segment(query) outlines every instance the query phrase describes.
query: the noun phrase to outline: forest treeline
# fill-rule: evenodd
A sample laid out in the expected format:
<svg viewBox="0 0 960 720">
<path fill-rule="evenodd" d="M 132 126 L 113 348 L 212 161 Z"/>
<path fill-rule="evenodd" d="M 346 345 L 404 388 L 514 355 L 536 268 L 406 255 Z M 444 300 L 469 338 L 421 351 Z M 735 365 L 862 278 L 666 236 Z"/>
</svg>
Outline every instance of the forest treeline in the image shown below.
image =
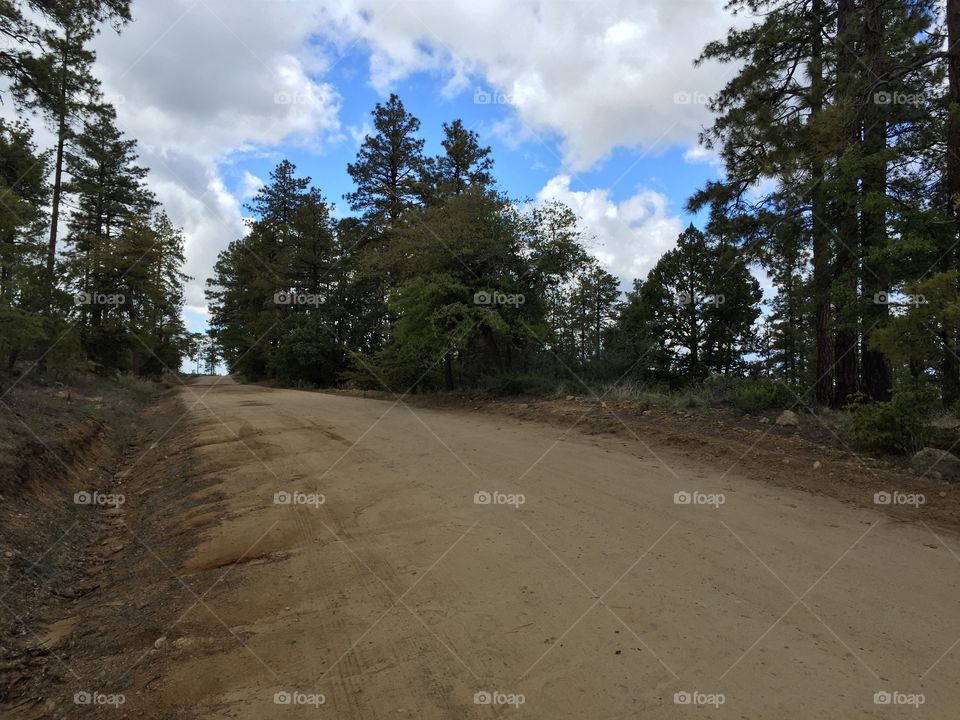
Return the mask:
<svg viewBox="0 0 960 720">
<path fill-rule="evenodd" d="M 3 102 L 13 102 L 24 120 L 0 124 L 0 367 L 74 367 L 154 373 L 202 350 L 209 368 L 221 357 L 232 370 L 251 378 L 320 386 L 355 385 L 405 391 L 492 389 L 507 393 L 630 383 L 668 389 L 727 383 L 774 405 L 912 407 L 937 404 L 955 409 L 960 401 L 958 230 L 960 184 L 960 3 L 928 0 L 733 0 L 728 6 L 750 20 L 708 45 L 696 62 L 730 63 L 734 76 L 711 101 L 712 120 L 700 139 L 724 164 L 724 177 L 692 192 L 688 210 L 704 221 L 686 229 L 645 278 L 636 278 L 628 292 L 592 255 L 593 239 L 569 207 L 509 197 L 497 184 L 490 149 L 458 119 L 445 124 L 437 154 L 426 154 L 419 122 L 395 95 L 373 109 L 373 129 L 346 170 L 353 181 L 349 217 L 336 217 L 322 191 L 288 162 L 281 162 L 250 205 L 250 230 L 221 253 L 207 287 L 212 319 L 208 343 L 183 328 L 183 239 L 146 188 L 134 141 L 124 136 L 93 72 L 92 40 L 99 31 L 120 31 L 129 18 L 128 0 L 20 0 L 0 3 L 0 70 L 6 81 Z M 53 142 L 39 148 L 26 116 L 41 117 Z M 776 291 L 765 301 L 755 278 L 764 270 Z"/>
<path fill-rule="evenodd" d="M 443 125 L 442 153 L 425 156 L 418 121 L 395 94 L 373 110 L 373 131 L 347 169 L 356 187 L 346 198 L 357 215 L 335 220 L 329 201 L 287 160 L 279 164 L 247 209 L 253 217 L 248 233 L 220 255 L 208 288 L 214 337 L 231 369 L 250 377 L 327 386 L 351 383 L 399 392 L 483 387 L 505 392 L 553 390 L 564 377 L 575 384 L 578 378 L 655 377 L 666 384 L 701 379 L 712 373 L 746 373 L 761 289 L 732 243 L 690 227 L 647 279 L 623 300 L 618 282 L 588 251 L 589 241 L 573 211 L 560 203 L 536 204 L 511 200 L 495 186 L 491 151 L 458 119 Z"/>
<path fill-rule="evenodd" d="M 870 401 L 955 406 L 960 399 L 957 218 L 960 195 L 960 65 L 955 48 L 960 37 L 960 3 L 906 0 L 734 0 L 729 7 L 753 22 L 708 45 L 697 62 L 731 62 L 737 74 L 710 102 L 714 118 L 700 140 L 724 162 L 724 177 L 694 192 L 687 208 L 705 218 L 702 228 L 688 227 L 671 250 L 627 294 L 589 252 L 590 240 L 570 207 L 509 199 L 495 184 L 490 150 L 457 119 L 445 125 L 441 153 L 425 156 L 419 122 L 395 95 L 373 110 L 373 130 L 347 169 L 356 189 L 344 196 L 355 215 L 335 220 L 323 195 L 288 162 L 281 163 L 251 205 L 250 233 L 221 254 L 209 286 L 213 334 L 231 368 L 248 376 L 319 385 L 357 384 L 394 391 L 486 388 L 527 391 L 626 381 L 669 388 L 744 377 L 774 405 L 839 406 Z M 774 286 L 775 296 L 763 302 L 755 271 L 763 268 Z"/>
<path fill-rule="evenodd" d="M 16 106 L 18 121 L 0 121 L 0 372 L 28 371 L 38 367 L 56 373 L 77 371 L 122 372 L 150 375 L 178 369 L 189 340 L 182 322 L 184 241 L 145 184 L 147 170 L 137 164 L 136 142 L 119 131 L 115 110 L 94 74 L 93 38 L 103 29 L 119 31 L 130 19 L 129 0 L 23 0 L 0 2 L 0 69 L 6 89 L 1 99 Z M 37 147 L 33 119 L 42 121 L 52 138 L 51 147 Z"/>
<path fill-rule="evenodd" d="M 960 3 L 923 0 L 827 0 L 775 1 L 739 0 L 730 4 L 738 11 L 760 13 L 753 25 L 708 45 L 699 61 L 742 63 L 743 67 L 712 102 L 715 122 L 701 140 L 723 158 L 726 178 L 702 189 L 691 198 L 691 209 L 709 208 L 738 242 L 768 270 L 777 288 L 762 352 L 773 372 L 813 388 L 812 400 L 841 406 L 859 395 L 885 402 L 895 390 L 933 389 L 949 407 L 960 401 L 960 361 L 958 357 L 957 213 L 960 196 Z"/>
</svg>

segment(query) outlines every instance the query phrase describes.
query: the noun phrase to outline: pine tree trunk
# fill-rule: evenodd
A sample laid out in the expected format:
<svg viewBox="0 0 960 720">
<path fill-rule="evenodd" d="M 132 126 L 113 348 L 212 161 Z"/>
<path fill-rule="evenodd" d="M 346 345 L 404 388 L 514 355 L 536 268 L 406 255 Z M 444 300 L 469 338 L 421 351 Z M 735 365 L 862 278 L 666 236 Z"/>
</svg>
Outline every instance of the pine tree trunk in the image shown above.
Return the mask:
<svg viewBox="0 0 960 720">
<path fill-rule="evenodd" d="M 65 146 L 67 131 L 67 86 L 67 65 L 68 59 L 65 47 L 61 57 L 61 71 L 60 94 L 58 112 L 57 144 L 53 187 L 52 192 L 51 224 L 49 235 L 46 265 L 48 288 L 47 307 L 52 310 L 55 281 L 55 275 L 54 271 L 58 238 L 58 229 L 62 189 L 62 178 Z"/>
<path fill-rule="evenodd" d="M 451 392 L 454 388 L 454 379 L 452 363 L 452 359 L 449 350 L 444 357 L 444 375 L 445 389 Z"/>
<path fill-rule="evenodd" d="M 885 210 L 882 203 L 887 191 L 887 162 L 885 157 L 887 128 L 885 106 L 868 97 L 865 113 L 864 146 L 865 163 L 862 181 L 862 188 L 865 200 L 861 223 L 863 248 L 864 316 L 862 343 L 862 389 L 870 398 L 880 401 L 889 400 L 891 392 L 892 378 L 890 365 L 885 354 L 869 348 L 872 331 L 883 325 L 889 315 L 887 303 L 871 302 L 878 293 L 886 293 L 889 289 L 889 268 L 869 256 L 882 250 L 888 242 Z M 884 26 L 880 0 L 867 0 L 865 10 L 864 44 L 865 60 L 873 77 L 882 76 Z"/>
<path fill-rule="evenodd" d="M 950 109 L 947 131 L 946 188 L 947 213 L 954 219 L 952 234 L 946 239 L 950 250 L 941 259 L 942 270 L 956 269 L 956 254 L 955 245 L 960 224 L 960 212 L 957 208 L 957 203 L 960 198 L 960 0 L 947 0 L 948 58 L 948 102 Z M 957 358 L 957 328 L 942 330 L 940 338 L 944 351 L 941 363 L 943 403 L 948 406 L 960 401 L 960 362 Z"/>
<path fill-rule="evenodd" d="M 828 195 L 824 185 L 825 163 L 819 148 L 819 143 L 815 137 L 811 143 L 814 149 L 814 155 L 811 167 L 811 222 L 816 360 L 814 392 L 817 405 L 828 405 L 832 401 L 834 377 L 833 352 L 830 335 L 832 260 L 830 233 L 825 224 L 828 217 Z M 809 126 L 815 128 L 823 112 L 824 97 L 822 24 L 825 14 L 824 0 L 813 0 L 811 24 L 811 103 Z"/>
<path fill-rule="evenodd" d="M 858 273 L 857 262 L 860 246 L 858 215 L 858 180 L 848 167 L 839 167 L 838 176 L 839 187 L 835 203 L 838 233 L 836 252 L 835 284 L 836 324 L 835 348 L 836 378 L 834 405 L 841 406 L 849 402 L 850 396 L 857 392 L 859 383 L 859 346 Z M 850 103 L 843 133 L 847 142 L 839 149 L 842 155 L 859 152 L 861 111 L 856 102 L 857 88 L 855 64 L 857 60 L 850 26 L 855 10 L 853 0 L 840 0 L 838 7 L 837 37 L 839 46 L 837 66 L 837 101 Z"/>
</svg>

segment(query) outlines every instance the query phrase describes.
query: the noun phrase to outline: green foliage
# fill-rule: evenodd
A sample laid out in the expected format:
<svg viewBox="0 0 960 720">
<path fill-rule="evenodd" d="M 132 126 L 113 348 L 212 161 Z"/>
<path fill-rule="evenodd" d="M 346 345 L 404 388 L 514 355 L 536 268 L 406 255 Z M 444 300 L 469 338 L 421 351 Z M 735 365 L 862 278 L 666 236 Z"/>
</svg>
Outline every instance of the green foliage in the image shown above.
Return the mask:
<svg viewBox="0 0 960 720">
<path fill-rule="evenodd" d="M 6 298 L 0 297 L 0 358 L 5 363 L 0 369 L 11 369 L 19 358 L 29 354 L 30 349 L 38 345 L 40 341 L 46 338 L 44 325 L 40 317 L 12 306 Z"/>
<path fill-rule="evenodd" d="M 929 444 L 932 434 L 929 422 L 936 407 L 936 390 L 930 387 L 904 388 L 895 393 L 890 401 L 878 402 L 869 400 L 861 396 L 851 407 L 841 429 L 856 448 L 875 453 L 907 453 L 914 452 Z"/>
<path fill-rule="evenodd" d="M 280 379 L 284 383 L 337 384 L 387 388 L 397 393 L 488 387 L 494 392 L 544 390 L 570 378 L 640 376 L 652 371 L 664 379 L 697 381 L 712 370 L 737 373 L 750 346 L 760 289 L 732 248 L 691 228 L 679 239 L 680 247 L 661 260 L 652 282 L 638 284 L 622 305 L 618 280 L 589 255 L 578 217 L 561 203 L 522 205 L 500 195 L 492 185 L 490 152 L 459 120 L 444 125 L 443 154 L 424 161 L 417 121 L 394 96 L 374 110 L 375 134 L 367 139 L 348 171 L 358 185 L 347 197 L 363 217 L 333 222 L 322 196 L 284 160 L 251 206 L 250 232 L 221 253 L 208 284 L 212 334 L 231 370 L 251 377 Z M 694 335 L 685 348 L 699 355 L 684 372 L 683 316 L 674 295 L 692 284 L 701 292 L 722 292 L 729 300 L 695 312 Z M 306 305 L 277 304 L 277 292 L 313 298 Z"/>
<path fill-rule="evenodd" d="M 896 313 L 892 307 L 871 301 L 876 294 L 893 292 L 934 272 L 956 269 L 957 212 L 954 204 L 960 189 L 957 137 L 948 117 L 958 106 L 957 86 L 945 83 L 946 64 L 940 51 L 948 39 L 942 29 L 942 3 L 926 0 L 906 3 L 763 0 L 732 0 L 727 7 L 750 20 L 707 45 L 697 62 L 729 63 L 738 69 L 710 102 L 715 119 L 700 139 L 724 161 L 723 181 L 711 181 L 690 199 L 689 210 L 711 209 L 711 224 L 719 234 L 728 234 L 749 258 L 762 264 L 777 291 L 762 331 L 764 368 L 791 383 L 812 384 L 818 403 L 841 405 L 859 390 L 878 400 L 888 400 L 894 382 L 912 371 L 889 354 L 891 343 L 874 340 Z M 956 325 L 942 333 L 936 352 L 924 346 L 925 364 L 938 367 L 946 401 L 960 397 L 960 363 L 953 356 Z"/>
<path fill-rule="evenodd" d="M 944 351 L 955 354 L 960 353 L 956 329 L 960 326 L 960 272 L 954 269 L 946 272 L 931 273 L 923 280 L 908 284 L 904 293 L 887 297 L 888 305 L 893 311 L 888 322 L 873 335 L 872 347 L 886 354 L 896 364 L 906 369 L 913 382 L 925 378 L 935 378 L 942 384 Z"/>
<path fill-rule="evenodd" d="M 501 374 L 483 379 L 480 386 L 483 391 L 495 396 L 544 396 L 552 394 L 556 388 L 556 383 L 545 377 L 538 375 Z"/>
<path fill-rule="evenodd" d="M 386 104 L 377 104 L 373 112 L 374 135 L 365 138 L 355 162 L 348 165 L 347 170 L 356 185 L 356 190 L 345 196 L 353 210 L 362 211 L 367 222 L 384 227 L 395 223 L 406 209 L 416 201 L 425 163 L 422 153 L 424 141 L 416 136 L 421 122 L 407 111 L 396 94 L 392 94 Z"/>
<path fill-rule="evenodd" d="M 616 343 L 621 352 L 633 342 L 638 356 L 635 362 L 646 364 L 649 373 L 677 384 L 703 381 L 710 373 L 729 374 L 742 370 L 744 353 L 753 347 L 753 322 L 759 315 L 760 287 L 740 256 L 716 238 L 706 235 L 691 225 L 678 239 L 678 247 L 662 256 L 644 283 L 638 284 L 621 311 L 621 328 Z"/>
<path fill-rule="evenodd" d="M 103 102 L 91 44 L 104 21 L 119 26 L 130 19 L 128 0 L 15 0 L 0 7 L 0 34 L 17 41 L 17 51 L 0 50 L 0 74 L 5 75 L 18 110 L 39 112 L 53 132 L 55 146 L 48 152 L 38 151 L 28 124 L 0 121 L 0 329 L 0 371 L 44 372 L 48 377 L 68 378 L 92 369 L 112 376 L 118 371 L 154 376 L 178 367 L 187 339 L 182 320 L 184 274 L 183 236 L 161 211 L 145 185 L 147 170 L 137 165 L 136 142 L 118 130 L 114 109 Z M 59 236 L 61 224 L 66 227 L 65 243 Z M 70 207 L 69 215 L 61 214 L 61 207 Z"/>
<path fill-rule="evenodd" d="M 733 406 L 742 412 L 750 414 L 756 414 L 764 411 L 789 409 L 797 403 L 797 395 L 781 381 L 766 379 L 739 379 L 734 388 L 730 401 Z"/>
</svg>

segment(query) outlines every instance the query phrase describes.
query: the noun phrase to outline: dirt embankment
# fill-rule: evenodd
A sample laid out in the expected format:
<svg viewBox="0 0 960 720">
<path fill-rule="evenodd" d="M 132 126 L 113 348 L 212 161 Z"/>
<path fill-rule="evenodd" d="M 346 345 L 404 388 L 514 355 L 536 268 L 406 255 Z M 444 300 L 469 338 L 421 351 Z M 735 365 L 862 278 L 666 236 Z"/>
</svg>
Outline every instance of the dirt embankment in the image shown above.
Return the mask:
<svg viewBox="0 0 960 720">
<path fill-rule="evenodd" d="M 162 564 L 177 552 L 177 539 L 162 536 L 150 509 L 176 506 L 177 482 L 186 482 L 188 465 L 185 456 L 167 454 L 179 433 L 169 432 L 185 409 L 170 390 L 149 408 L 143 386 L 132 396 L 127 389 L 98 383 L 94 395 L 82 390 L 25 387 L 8 394 L 0 411 L 4 424 L 21 432 L 7 434 L 0 456 L 0 669 L 0 716 L 33 718 L 78 717 L 95 708 L 72 703 L 74 693 L 95 693 L 112 670 L 103 660 L 138 637 L 162 627 L 171 611 L 162 604 L 177 595 Z"/>
</svg>

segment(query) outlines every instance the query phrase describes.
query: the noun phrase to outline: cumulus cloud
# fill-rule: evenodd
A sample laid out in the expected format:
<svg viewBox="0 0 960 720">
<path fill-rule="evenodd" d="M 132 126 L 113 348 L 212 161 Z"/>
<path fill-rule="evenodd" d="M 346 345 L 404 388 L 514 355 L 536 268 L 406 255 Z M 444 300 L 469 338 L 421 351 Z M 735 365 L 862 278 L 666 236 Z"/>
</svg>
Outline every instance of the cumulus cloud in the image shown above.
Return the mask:
<svg viewBox="0 0 960 720">
<path fill-rule="evenodd" d="M 687 149 L 684 153 L 683 157 L 684 161 L 693 164 L 706 164 L 722 170 L 723 164 L 722 160 L 716 152 L 698 145 Z"/>
<path fill-rule="evenodd" d="M 707 42 L 720 36 L 733 21 L 720 2 L 697 0 L 617 0 L 545 3 L 534 0 L 486 0 L 482 3 L 445 0 L 395 3 L 391 0 L 345 0 L 324 9 L 333 33 L 362 39 L 370 49 L 371 82 L 383 92 L 399 79 L 416 71 L 434 71 L 448 76 L 447 90 L 466 89 L 469 75 L 480 76 L 511 101 L 520 124 L 532 132 L 551 131 L 561 135 L 566 164 L 574 171 L 592 166 L 617 146 L 637 146 L 649 151 L 680 142 L 688 145 L 707 121 L 706 98 L 721 87 L 731 68 L 708 64 L 695 69 L 692 62 Z"/>
<path fill-rule="evenodd" d="M 544 136 L 559 142 L 564 174 L 592 167 L 616 147 L 636 147 L 648 152 L 674 144 L 691 145 L 708 116 L 702 99 L 720 87 L 731 69 L 714 66 L 693 69 L 692 61 L 707 41 L 720 36 L 732 20 L 719 3 L 706 0 L 615 0 L 545 3 L 538 0 L 419 0 L 410 3 L 387 0 L 134 0 L 134 21 L 119 37 L 107 30 L 96 41 L 97 73 L 117 108 L 121 127 L 140 142 L 142 163 L 152 168 L 150 185 L 187 238 L 188 272 L 196 278 L 187 288 L 188 305 L 203 308 L 203 284 L 219 251 L 245 231 L 241 206 L 259 180 L 248 173 L 233 196 L 224 185 L 220 168 L 241 158 L 296 144 L 359 143 L 369 126 L 340 125 L 341 92 L 328 79 L 333 64 L 360 48 L 369 54 L 369 82 L 383 94 L 413 72 L 435 73 L 438 92 L 457 102 L 472 102 L 478 90 L 510 104 L 511 113 L 490 118 L 498 133 L 519 145 Z M 618 204 L 605 189 L 572 190 L 569 175 L 558 174 L 539 194 L 566 201 L 583 216 L 585 224 L 599 239 L 596 255 L 625 281 L 644 274 L 662 251 L 672 246 L 680 225 L 661 194 L 646 190 Z M 693 151 L 686 158 L 694 162 L 707 159 Z"/>
<path fill-rule="evenodd" d="M 97 41 L 98 70 L 108 94 L 124 98 L 117 108 L 121 124 L 143 144 L 186 152 L 212 160 L 244 144 L 275 144 L 292 138 L 315 139 L 338 134 L 339 95 L 331 85 L 314 81 L 309 73 L 324 71 L 323 57 L 309 50 L 311 16 L 301 3 L 271 3 L 267 12 L 263 2 L 231 2 L 227 0 L 170 0 L 156 3 L 134 2 L 135 21 L 119 37 L 107 32 Z"/>
<path fill-rule="evenodd" d="M 242 185 L 239 192 L 240 199 L 245 201 L 251 199 L 256 196 L 260 189 L 266 185 L 266 182 L 248 171 L 243 171 Z"/>
<path fill-rule="evenodd" d="M 560 174 L 550 179 L 537 195 L 537 201 L 559 201 L 571 207 L 581 219 L 583 230 L 596 238 L 590 249 L 594 255 L 608 271 L 619 277 L 623 288 L 629 288 L 634 278 L 644 278 L 662 254 L 674 247 L 682 226 L 681 218 L 669 213 L 667 197 L 646 188 L 620 203 L 612 199 L 608 189 L 571 190 L 571 176 Z"/>
<path fill-rule="evenodd" d="M 213 164 L 186 154 L 173 151 L 159 152 L 147 151 L 142 159 L 152 168 L 150 185 L 164 209 L 178 226 L 183 227 L 187 262 L 185 270 L 193 279 L 186 287 L 186 304 L 196 312 L 205 312 L 206 306 L 203 291 L 218 253 L 231 241 L 244 235 L 246 231 L 239 200 L 228 191 L 217 169 Z"/>
<path fill-rule="evenodd" d="M 97 39 L 97 71 L 108 97 L 117 106 L 119 126 L 140 144 L 142 163 L 152 169 L 148 182 L 174 223 L 185 230 L 188 275 L 195 277 L 186 287 L 187 307 L 197 312 L 205 311 L 204 284 L 219 251 L 245 232 L 241 202 L 250 197 L 263 182 L 246 172 L 236 198 L 225 187 L 219 168 L 238 156 L 285 143 L 319 144 L 342 137 L 339 116 L 340 95 L 331 84 L 317 80 L 327 68 L 326 59 L 311 46 L 311 35 L 321 16 L 305 3 L 238 0 L 171 0 L 133 2 L 134 21 L 118 36 L 106 31 Z"/>
</svg>

